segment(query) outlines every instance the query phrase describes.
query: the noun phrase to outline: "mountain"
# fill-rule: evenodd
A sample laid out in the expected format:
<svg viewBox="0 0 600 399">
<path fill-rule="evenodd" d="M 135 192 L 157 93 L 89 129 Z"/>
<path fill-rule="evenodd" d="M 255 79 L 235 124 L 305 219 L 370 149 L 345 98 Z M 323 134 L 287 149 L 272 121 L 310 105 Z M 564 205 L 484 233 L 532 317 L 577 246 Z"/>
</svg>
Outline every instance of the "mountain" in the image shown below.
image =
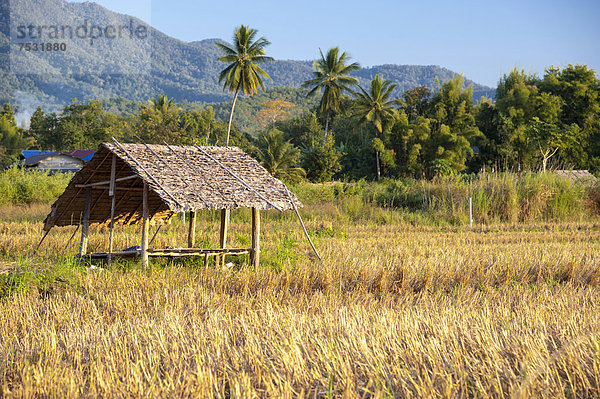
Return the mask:
<svg viewBox="0 0 600 399">
<path fill-rule="evenodd" d="M 42 103 L 46 109 L 55 109 L 75 98 L 82 100 L 97 98 L 105 99 L 119 97 L 137 101 L 144 101 L 159 94 L 165 94 L 179 101 L 214 103 L 229 100 L 229 95 L 223 92 L 217 77 L 224 64 L 217 60 L 220 54 L 214 42 L 219 39 L 210 39 L 188 43 L 172 38 L 131 16 L 116 13 L 92 2 L 72 3 L 61 0 L 20 0 L 10 2 L 10 13 L 6 12 L 8 0 L 0 0 L 0 8 L 4 7 L 0 16 L 0 94 L 0 102 L 9 102 L 21 105 L 21 110 L 31 112 L 30 107 Z M 455 75 L 453 71 L 437 66 L 397 65 L 381 65 L 361 69 L 354 74 L 365 87 L 373 75 L 380 74 L 398 84 L 396 95 L 409 88 L 419 85 L 434 87 L 436 78 L 443 82 Z M 312 61 L 276 60 L 263 68 L 273 77 L 273 82 L 266 82 L 267 87 L 297 87 L 311 75 Z M 52 27 L 61 29 L 62 37 L 54 42 L 65 42 L 66 51 L 20 51 L 16 43 L 31 41 L 41 26 L 43 35 L 50 37 Z M 466 80 L 466 84 L 473 84 L 475 100 L 484 96 L 493 97 L 494 89 Z M 93 32 L 83 38 L 76 37 L 86 23 L 91 33 L 96 23 L 106 36 L 92 40 Z M 108 30 L 110 26 L 125 27 L 123 36 L 109 41 Z M 147 34 L 142 41 L 132 33 L 143 27 Z M 10 38 L 10 56 L 6 55 Z M 28 31 L 27 26 L 35 25 L 33 31 Z M 66 31 L 68 40 L 64 40 Z"/>
</svg>

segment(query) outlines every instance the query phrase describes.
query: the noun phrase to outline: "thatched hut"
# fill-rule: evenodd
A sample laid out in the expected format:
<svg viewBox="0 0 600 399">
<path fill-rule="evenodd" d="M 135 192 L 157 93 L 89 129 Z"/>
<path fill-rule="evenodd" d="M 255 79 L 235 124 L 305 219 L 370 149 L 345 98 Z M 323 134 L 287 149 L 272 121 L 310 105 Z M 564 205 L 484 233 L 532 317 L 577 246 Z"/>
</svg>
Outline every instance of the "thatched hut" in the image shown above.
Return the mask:
<svg viewBox="0 0 600 399">
<path fill-rule="evenodd" d="M 106 224 L 110 227 L 108 252 L 87 255 L 93 258 L 106 258 L 110 261 L 113 256 L 128 256 L 141 255 L 142 263 L 147 266 L 148 256 L 204 256 L 206 261 L 209 255 L 219 257 L 236 254 L 249 254 L 253 264 L 259 264 L 260 210 L 276 209 L 282 211 L 302 206 L 300 202 L 281 181 L 275 178 L 255 160 L 236 147 L 212 147 L 135 144 L 123 144 L 116 142 L 102 144 L 92 158 L 73 178 L 62 195 L 57 199 L 44 223 L 44 229 L 47 233 L 53 226 L 81 225 L 80 256 L 86 256 L 89 225 Z M 148 247 L 149 226 L 151 221 L 160 226 L 179 212 L 191 212 L 187 248 L 152 249 Z M 195 231 L 195 212 L 203 209 L 221 209 L 220 248 L 207 249 L 193 248 Z M 239 207 L 252 208 L 252 248 L 227 248 L 228 211 Z M 141 250 L 113 252 L 112 243 L 113 228 L 115 224 L 128 225 L 142 223 Z"/>
</svg>

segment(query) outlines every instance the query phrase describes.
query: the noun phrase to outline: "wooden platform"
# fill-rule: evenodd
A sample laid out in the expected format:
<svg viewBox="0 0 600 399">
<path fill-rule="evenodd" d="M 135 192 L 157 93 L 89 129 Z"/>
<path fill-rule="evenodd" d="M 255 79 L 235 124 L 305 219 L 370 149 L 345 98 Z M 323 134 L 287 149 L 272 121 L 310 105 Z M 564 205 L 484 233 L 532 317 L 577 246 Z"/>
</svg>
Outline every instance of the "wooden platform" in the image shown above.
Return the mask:
<svg viewBox="0 0 600 399">
<path fill-rule="evenodd" d="M 214 249 L 188 248 L 166 248 L 162 249 L 148 249 L 147 253 L 149 257 L 179 257 L 204 256 L 206 262 L 209 256 L 242 255 L 245 254 L 251 254 L 252 250 L 251 248 L 236 248 Z M 141 255 L 141 250 L 130 250 L 128 251 L 122 251 L 112 252 L 112 258 L 133 258 Z M 83 255 L 82 258 L 92 260 L 107 260 L 109 256 L 109 252 L 101 252 L 97 253 L 91 253 Z"/>
</svg>

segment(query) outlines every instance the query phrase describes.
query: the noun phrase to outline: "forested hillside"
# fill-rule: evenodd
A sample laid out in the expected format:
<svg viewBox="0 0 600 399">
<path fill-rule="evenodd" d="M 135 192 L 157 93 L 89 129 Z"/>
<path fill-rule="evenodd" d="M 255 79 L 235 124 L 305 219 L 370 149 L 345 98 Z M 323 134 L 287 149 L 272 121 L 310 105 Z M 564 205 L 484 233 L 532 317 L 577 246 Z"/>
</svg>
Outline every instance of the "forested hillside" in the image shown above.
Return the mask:
<svg viewBox="0 0 600 399">
<path fill-rule="evenodd" d="M 32 52 L 25 54 L 12 50 L 17 62 L 32 68 L 28 73 L 14 70 L 15 59 L 11 70 L 5 51 L 4 61 L 0 63 L 0 102 L 8 102 L 29 109 L 29 104 L 41 104 L 46 110 L 56 110 L 74 98 L 85 101 L 92 99 L 107 99 L 120 97 L 134 101 L 142 101 L 163 94 L 180 101 L 210 103 L 230 100 L 218 83 L 219 72 L 224 65 L 217 60 L 219 53 L 214 43 L 217 39 L 210 39 L 187 43 L 170 37 L 150 27 L 149 49 L 137 49 L 127 42 L 95 43 L 91 52 L 90 46 L 78 45 L 76 41 L 70 41 L 68 50 L 59 57 Z M 68 3 L 62 0 L 21 0 L 11 4 L 11 22 L 13 26 L 42 21 L 47 25 L 56 24 L 76 26 L 86 20 L 110 23 L 143 25 L 143 22 L 129 16 L 114 13 L 94 3 Z M 362 69 L 354 73 L 362 85 L 367 85 L 372 75 L 383 74 L 397 84 L 396 95 L 411 87 L 424 85 L 433 90 L 436 78 L 443 82 L 453 77 L 457 73 L 438 66 L 396 65 L 383 65 Z M 280 87 L 298 88 L 303 81 L 309 78 L 312 70 L 312 61 L 277 60 L 264 67 L 273 80 L 265 82 L 267 88 Z M 474 98 L 478 99 L 482 96 L 493 97 L 494 89 L 474 83 Z M 2 13 L 3 19 L 0 39 L 6 44 L 8 31 L 7 13 Z M 109 73 L 98 72 L 98 58 L 112 60 L 102 68 Z M 148 63 L 144 63 L 144 56 L 149 56 Z M 109 72 L 113 69 L 121 73 L 115 74 Z M 319 54 L 315 48 L 315 57 Z"/>
</svg>

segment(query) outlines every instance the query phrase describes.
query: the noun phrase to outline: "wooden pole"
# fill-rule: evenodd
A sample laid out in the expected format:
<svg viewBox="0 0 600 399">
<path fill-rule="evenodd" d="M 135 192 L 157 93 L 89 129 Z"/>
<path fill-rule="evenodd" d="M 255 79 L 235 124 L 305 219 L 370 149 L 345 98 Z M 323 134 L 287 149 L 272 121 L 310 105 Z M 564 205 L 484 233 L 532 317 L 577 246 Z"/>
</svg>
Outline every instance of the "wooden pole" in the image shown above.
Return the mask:
<svg viewBox="0 0 600 399">
<path fill-rule="evenodd" d="M 80 244 L 79 255 L 80 259 L 87 251 L 88 240 L 89 224 L 90 212 L 92 196 L 92 191 L 91 187 L 87 187 L 86 189 L 84 209 L 84 214 L 82 224 L 82 232 Z"/>
<path fill-rule="evenodd" d="M 227 247 L 227 233 L 229 221 L 229 216 L 230 212 L 229 209 L 222 209 L 221 212 L 220 241 L 219 239 L 220 248 L 223 249 Z M 217 265 L 219 265 L 221 261 L 221 256 L 217 256 Z M 225 262 L 225 257 L 223 254 L 222 259 L 223 265 Z"/>
<path fill-rule="evenodd" d="M 193 249 L 195 241 L 196 219 L 196 212 L 192 211 L 190 213 L 189 227 L 188 236 L 188 247 Z"/>
<path fill-rule="evenodd" d="M 141 259 L 142 267 L 147 268 L 148 266 L 148 246 L 149 224 L 149 220 L 148 197 L 148 186 L 146 182 L 144 182 L 143 197 L 143 215 L 142 238 L 142 246 Z"/>
<path fill-rule="evenodd" d="M 116 189 L 116 161 L 117 157 L 113 154 L 112 160 L 111 175 L 109 186 L 109 196 L 112 197 L 111 202 L 111 212 L 110 227 L 109 238 L 108 259 L 107 259 L 109 266 L 112 262 L 113 242 L 114 217 L 115 211 Z"/>
<path fill-rule="evenodd" d="M 37 246 L 33 252 L 33 255 L 35 255 L 42 244 L 49 233 L 51 229 L 50 227 L 44 234 Z"/>
<path fill-rule="evenodd" d="M 286 186 L 285 191 L 287 196 L 295 212 L 300 223 L 304 233 L 315 254 L 320 261 L 322 261 L 321 257 L 317 251 L 307 231 L 300 214 L 296 206 L 289 193 L 289 191 Z"/>
<path fill-rule="evenodd" d="M 153 236 L 148 245 L 148 246 L 152 245 L 152 244 L 157 236 L 157 235 L 161 229 L 162 225 L 159 225 Z"/>
<path fill-rule="evenodd" d="M 257 208 L 252 208 L 252 243 L 251 260 L 251 264 L 256 267 L 260 267 L 260 210 L 256 209 Z"/>
<path fill-rule="evenodd" d="M 76 229 L 73 232 L 64 248 L 62 252 L 64 253 L 67 249 L 70 243 L 77 232 L 79 230 L 80 226 L 81 225 L 77 225 Z"/>
</svg>

